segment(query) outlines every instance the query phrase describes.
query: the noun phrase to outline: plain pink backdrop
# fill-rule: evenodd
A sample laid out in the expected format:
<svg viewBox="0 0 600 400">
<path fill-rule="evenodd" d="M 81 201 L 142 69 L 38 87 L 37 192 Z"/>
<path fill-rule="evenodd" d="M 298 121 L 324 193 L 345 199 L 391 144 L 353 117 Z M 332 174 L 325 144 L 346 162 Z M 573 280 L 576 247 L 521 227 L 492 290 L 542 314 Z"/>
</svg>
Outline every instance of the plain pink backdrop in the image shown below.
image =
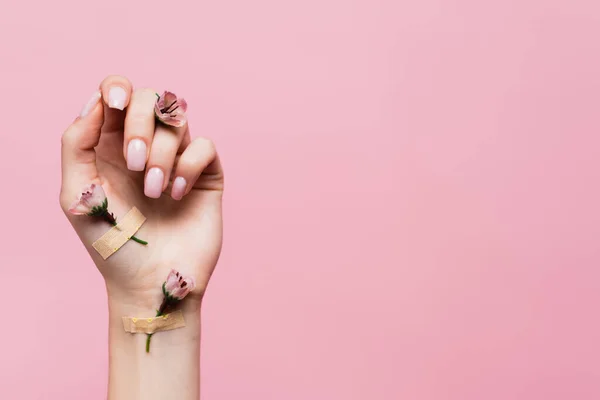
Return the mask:
<svg viewBox="0 0 600 400">
<path fill-rule="evenodd" d="M 1 1 L 0 41 L 0 156 L 2 221 L 0 351 L 0 399 L 105 399 L 107 376 L 107 312 L 103 281 L 58 208 L 60 136 L 106 74 L 126 74 L 136 85 L 175 90 L 189 101 L 192 132 L 215 139 L 226 169 L 225 242 L 222 257 L 207 294 L 203 314 L 202 391 L 206 400 L 414 400 L 600 399 L 600 243 L 600 116 L 600 3 L 596 0 L 462 0 L 144 1 Z"/>
</svg>

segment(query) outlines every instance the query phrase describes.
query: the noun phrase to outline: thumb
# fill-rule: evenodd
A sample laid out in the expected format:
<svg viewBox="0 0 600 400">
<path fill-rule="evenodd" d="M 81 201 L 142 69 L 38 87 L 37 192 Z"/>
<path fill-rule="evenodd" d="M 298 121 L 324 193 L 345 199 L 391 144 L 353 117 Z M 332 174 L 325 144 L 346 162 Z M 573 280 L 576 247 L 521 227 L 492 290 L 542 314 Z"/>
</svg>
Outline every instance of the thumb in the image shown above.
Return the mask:
<svg viewBox="0 0 600 400">
<path fill-rule="evenodd" d="M 74 195 L 78 193 L 83 187 L 98 179 L 98 171 L 96 167 L 96 154 L 94 149 L 98 144 L 104 119 L 103 106 L 100 101 L 101 97 L 101 92 L 97 90 L 83 108 L 78 118 L 67 128 L 62 137 L 61 159 L 62 163 L 62 184 L 60 200 L 61 204 L 65 210 L 69 207 Z"/>
</svg>

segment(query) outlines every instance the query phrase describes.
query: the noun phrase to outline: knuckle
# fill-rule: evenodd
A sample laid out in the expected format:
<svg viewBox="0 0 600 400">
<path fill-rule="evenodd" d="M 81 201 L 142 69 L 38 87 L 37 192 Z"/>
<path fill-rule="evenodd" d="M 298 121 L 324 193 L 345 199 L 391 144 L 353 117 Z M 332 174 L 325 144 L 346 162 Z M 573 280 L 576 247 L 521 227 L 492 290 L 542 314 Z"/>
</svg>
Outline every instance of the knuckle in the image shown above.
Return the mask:
<svg viewBox="0 0 600 400">
<path fill-rule="evenodd" d="M 202 147 L 206 153 L 212 156 L 212 155 L 216 154 L 216 146 L 214 142 L 210 139 L 206 138 L 198 138 L 197 140 L 199 141 L 202 146 Z"/>
<path fill-rule="evenodd" d="M 126 116 L 126 123 L 128 128 L 129 126 L 131 130 L 139 131 L 141 126 L 142 130 L 146 127 L 152 122 L 153 114 L 149 112 L 142 110 L 133 110 Z"/>
<path fill-rule="evenodd" d="M 132 94 L 132 98 L 130 107 L 134 109 L 143 108 L 147 112 L 148 112 L 151 104 L 153 106 L 156 101 L 156 91 L 150 88 L 141 88 L 135 90 Z"/>
<path fill-rule="evenodd" d="M 61 137 L 61 145 L 64 147 L 71 147 L 75 144 L 76 138 L 76 131 L 72 128 L 70 128 L 63 132 L 62 136 Z"/>
<path fill-rule="evenodd" d="M 177 165 L 177 171 L 182 173 L 186 173 L 190 171 L 194 170 L 196 164 L 193 160 L 181 158 Z"/>
<path fill-rule="evenodd" d="M 98 144 L 97 140 L 86 140 L 84 135 L 81 135 L 85 132 L 79 127 L 72 126 L 65 131 L 61 137 L 61 147 L 63 151 L 63 155 L 68 153 L 73 160 L 86 163 L 95 160 L 95 152 L 86 151 L 85 148 L 93 148 Z"/>
</svg>

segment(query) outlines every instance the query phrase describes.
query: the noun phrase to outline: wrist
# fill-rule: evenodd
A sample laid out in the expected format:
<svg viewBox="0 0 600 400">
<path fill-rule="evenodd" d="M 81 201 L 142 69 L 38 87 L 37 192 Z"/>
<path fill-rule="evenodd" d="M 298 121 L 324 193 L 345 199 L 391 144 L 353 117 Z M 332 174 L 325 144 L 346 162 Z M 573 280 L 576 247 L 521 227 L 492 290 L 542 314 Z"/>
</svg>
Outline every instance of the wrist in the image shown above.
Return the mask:
<svg viewBox="0 0 600 400">
<path fill-rule="evenodd" d="M 119 351 L 125 350 L 128 355 L 137 354 L 142 359 L 157 358 L 165 351 L 175 348 L 182 349 L 189 346 L 189 351 L 198 351 L 200 339 L 200 306 L 184 300 L 169 312 L 181 310 L 186 326 L 170 330 L 156 332 L 153 336 L 149 355 L 145 351 L 146 334 L 126 332 L 123 323 L 123 317 L 133 317 L 141 319 L 155 317 L 158 306 L 153 307 L 146 307 L 139 304 L 122 304 L 109 298 L 109 337 L 111 356 L 113 355 L 113 347 Z"/>
<path fill-rule="evenodd" d="M 198 389 L 197 385 L 199 372 L 200 320 L 201 296 L 187 297 L 177 305 L 174 310 L 182 310 L 185 322 L 185 327 L 153 333 L 149 354 L 145 348 L 147 335 L 139 333 L 133 334 L 124 331 L 122 317 L 154 317 L 162 299 L 162 291 L 153 289 L 141 292 L 123 293 L 107 284 L 109 311 L 109 360 L 110 364 L 109 385 L 109 398 L 152 399 L 177 398 L 184 399 L 198 399 Z"/>
<path fill-rule="evenodd" d="M 106 281 L 107 296 L 109 305 L 109 310 L 110 314 L 119 314 L 119 316 L 150 317 L 154 317 L 164 299 L 164 295 L 162 289 L 162 284 L 142 285 L 138 285 L 134 288 L 121 285 Z M 204 290 L 198 286 L 194 291 L 190 292 L 182 301 L 178 303 L 175 309 L 180 309 L 186 313 L 199 313 L 201 308 L 202 301 Z"/>
<path fill-rule="evenodd" d="M 146 337 L 142 334 L 133 334 L 125 332 L 122 317 L 148 318 L 155 317 L 164 297 L 161 289 L 155 289 L 127 294 L 112 290 L 107 285 L 109 313 L 109 340 L 114 339 L 132 345 L 141 337 Z M 199 339 L 201 302 L 202 296 L 194 296 L 190 293 L 187 297 L 168 310 L 166 314 L 178 310 L 182 311 L 186 326 L 170 331 L 158 332 L 156 341 L 158 347 L 163 341 L 166 345 L 177 343 L 160 337 L 174 337 L 178 340 L 187 342 Z"/>
</svg>

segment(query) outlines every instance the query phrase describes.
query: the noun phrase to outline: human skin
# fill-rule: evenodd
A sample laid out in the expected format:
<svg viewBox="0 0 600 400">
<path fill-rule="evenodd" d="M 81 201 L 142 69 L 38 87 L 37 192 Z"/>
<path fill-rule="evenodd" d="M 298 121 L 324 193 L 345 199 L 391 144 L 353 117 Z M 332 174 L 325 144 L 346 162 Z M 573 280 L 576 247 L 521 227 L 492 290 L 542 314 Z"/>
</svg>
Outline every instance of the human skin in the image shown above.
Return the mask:
<svg viewBox="0 0 600 400">
<path fill-rule="evenodd" d="M 156 91 L 149 89 L 134 89 L 127 77 L 109 76 L 100 83 L 99 91 L 84 106 L 80 115 L 65 131 L 62 137 L 62 184 L 60 196 L 61 207 L 105 280 L 109 310 L 109 374 L 108 399 L 199 399 L 200 313 L 203 295 L 220 253 L 222 241 L 222 214 L 223 172 L 214 144 L 205 138 L 190 139 L 189 123 L 180 128 L 170 127 L 155 121 L 154 110 Z M 109 201 L 109 209 L 119 220 L 135 205 L 148 219 L 135 236 L 147 241 L 149 246 L 130 241 L 105 261 L 90 245 L 110 228 L 107 224 L 91 217 L 72 215 L 67 211 L 82 189 L 90 183 L 101 184 Z M 195 278 L 196 288 L 177 306 L 183 311 L 186 327 L 153 335 L 149 354 L 145 350 L 146 335 L 125 333 L 121 316 L 152 317 L 162 300 L 161 286 L 171 269 Z M 160 176 L 165 177 L 161 185 Z"/>
</svg>

